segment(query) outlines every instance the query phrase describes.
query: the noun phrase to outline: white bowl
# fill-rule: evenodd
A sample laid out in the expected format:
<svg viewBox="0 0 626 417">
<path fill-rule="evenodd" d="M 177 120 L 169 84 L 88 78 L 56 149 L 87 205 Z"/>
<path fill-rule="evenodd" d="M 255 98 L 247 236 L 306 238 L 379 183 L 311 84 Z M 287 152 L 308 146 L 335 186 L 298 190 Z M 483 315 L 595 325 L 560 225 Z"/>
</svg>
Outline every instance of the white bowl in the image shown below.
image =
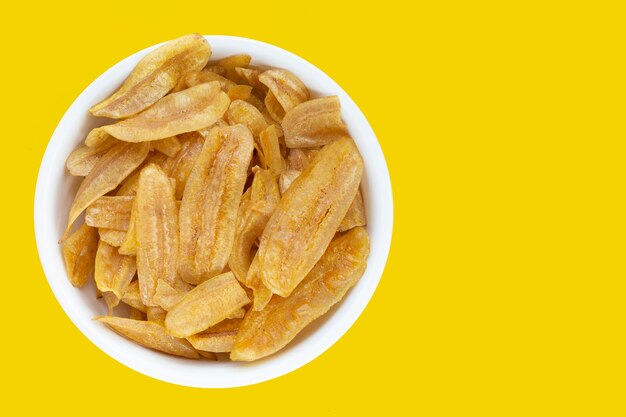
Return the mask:
<svg viewBox="0 0 626 417">
<path fill-rule="evenodd" d="M 301 58 L 278 47 L 250 39 L 227 36 L 206 36 L 213 49 L 212 59 L 245 52 L 253 55 L 253 64 L 263 64 L 285 68 L 295 73 L 310 89 L 313 96 L 338 95 L 342 106 L 342 115 L 364 159 L 365 167 L 362 188 L 368 221 L 367 229 L 371 240 L 371 252 L 365 273 L 357 285 L 327 314 L 313 323 L 285 348 L 272 356 L 252 363 L 197 361 L 174 357 L 144 348 L 116 334 L 91 317 L 106 314 L 104 303 L 95 299 L 95 288 L 76 289 L 68 282 L 60 247 L 57 243 L 65 227 L 69 208 L 80 181 L 65 170 L 65 161 L 70 152 L 81 143 L 92 128 L 111 121 L 94 118 L 88 114 L 89 107 L 105 98 L 118 88 L 139 60 L 158 45 L 140 51 L 116 64 L 88 86 L 69 108 L 58 125 L 48 145 L 40 167 L 36 189 L 34 213 L 36 238 L 39 255 L 50 286 L 67 315 L 89 340 L 110 356 L 128 367 L 151 377 L 180 385 L 211 388 L 243 386 L 268 380 L 288 373 L 306 364 L 321 354 L 338 340 L 358 318 L 374 293 L 385 266 L 391 241 L 393 218 L 393 203 L 388 169 L 378 141 L 366 118 L 347 94 L 329 77 L 313 65 Z"/>
</svg>

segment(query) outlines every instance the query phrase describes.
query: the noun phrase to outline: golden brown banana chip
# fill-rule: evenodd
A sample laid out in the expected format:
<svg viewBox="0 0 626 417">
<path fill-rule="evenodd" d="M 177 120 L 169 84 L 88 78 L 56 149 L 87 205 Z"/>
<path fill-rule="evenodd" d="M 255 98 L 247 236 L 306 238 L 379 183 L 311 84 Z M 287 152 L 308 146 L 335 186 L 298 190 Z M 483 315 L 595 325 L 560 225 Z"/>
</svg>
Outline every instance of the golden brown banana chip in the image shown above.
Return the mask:
<svg viewBox="0 0 626 417">
<path fill-rule="evenodd" d="M 97 288 L 101 291 L 111 313 L 113 307 L 117 306 L 125 293 L 136 272 L 136 268 L 135 257 L 120 255 L 116 248 L 101 240 L 99 243 L 95 261 L 95 271 L 94 276 Z"/>
<path fill-rule="evenodd" d="M 80 287 L 87 283 L 88 279 L 92 274 L 94 270 L 95 258 L 98 242 L 98 237 L 97 230 L 85 224 L 83 224 L 64 241 L 62 250 L 69 281 L 73 286 Z"/>
<path fill-rule="evenodd" d="M 286 164 L 281 154 L 279 141 L 275 125 L 270 125 L 261 132 L 259 136 L 259 143 L 265 164 L 274 174 L 279 175 L 284 169 Z"/>
<path fill-rule="evenodd" d="M 143 303 L 147 306 L 157 306 L 153 299 L 158 279 L 162 279 L 173 285 L 177 278 L 177 264 L 179 240 L 178 211 L 174 193 L 174 189 L 166 174 L 157 165 L 151 164 L 143 169 L 140 176 L 136 200 L 137 213 L 135 219 L 137 245 L 137 266 L 140 290 Z"/>
<path fill-rule="evenodd" d="M 125 237 L 127 232 L 113 229 L 103 228 L 98 228 L 98 233 L 101 240 L 107 243 L 112 246 L 120 247 Z"/>
<path fill-rule="evenodd" d="M 63 237 L 67 237 L 75 221 L 82 212 L 84 210 L 97 199 L 110 191 L 114 190 L 134 169 L 138 167 L 148 154 L 149 148 L 149 143 L 136 144 L 126 143 L 119 143 L 108 150 L 99 160 L 94 167 L 82 182 L 76 194 L 69 213 L 68 220 L 68 225 Z"/>
<path fill-rule="evenodd" d="M 352 139 L 344 138 L 325 146 L 307 168 L 291 185 L 282 198 L 267 225 L 260 241 L 258 252 L 260 276 L 264 285 L 274 293 L 286 298 L 321 257 L 334 235 L 357 193 L 363 170 L 363 161 Z"/>
<path fill-rule="evenodd" d="M 186 75 L 185 80 L 187 87 L 192 87 L 196 86 L 200 84 L 212 82 L 216 81 L 219 82 L 222 91 L 226 92 L 237 84 L 214 72 L 206 70 L 192 72 Z"/>
<path fill-rule="evenodd" d="M 165 155 L 159 152 L 150 152 L 142 164 L 131 173 L 121 184 L 116 193 L 117 196 L 132 196 L 136 195 L 139 177 L 142 169 L 149 164 L 153 163 L 160 167 L 164 167 L 170 159 Z"/>
<path fill-rule="evenodd" d="M 246 278 L 251 262 L 250 254 L 253 244 L 261 235 L 280 198 L 278 187 L 275 176 L 269 171 L 256 169 L 251 187 L 244 195 L 238 212 L 236 234 L 228 265 L 239 281 L 246 284 Z"/>
<path fill-rule="evenodd" d="M 295 180 L 301 173 L 301 171 L 289 169 L 281 173 L 279 177 L 279 187 L 281 195 L 284 195 L 286 191 Z"/>
<path fill-rule="evenodd" d="M 321 316 L 342 299 L 348 290 L 355 285 L 364 273 L 369 252 L 369 238 L 364 228 L 357 227 L 332 241 L 325 253 L 305 279 L 287 298 L 273 297 L 263 311 L 249 310 L 240 326 L 231 354 L 231 359 L 239 361 L 251 361 L 267 356 L 283 348 L 304 328 L 315 319 Z"/>
<path fill-rule="evenodd" d="M 310 96 L 309 91 L 299 78 L 289 71 L 284 69 L 275 68 L 262 72 L 259 76 L 259 81 L 268 87 L 270 91 L 284 112 L 288 112 L 299 104 L 308 100 Z M 274 105 L 274 109 L 277 107 Z M 266 105 L 267 107 L 267 98 Z"/>
<path fill-rule="evenodd" d="M 105 141 L 97 146 L 92 147 L 82 146 L 74 150 L 68 157 L 66 161 L 66 167 L 71 174 L 75 176 L 87 176 L 91 171 L 102 156 L 112 147 L 118 142 L 116 139 L 112 138 L 109 140 Z"/>
<path fill-rule="evenodd" d="M 236 335 L 242 320 L 240 319 L 227 319 L 199 333 L 187 337 L 188 340 L 196 350 L 215 352 L 230 352 L 233 346 Z"/>
<path fill-rule="evenodd" d="M 164 97 L 147 110 L 134 117 L 103 127 L 105 131 L 118 139 L 128 142 L 141 142 L 162 139 L 183 133 L 193 131 L 213 125 L 226 111 L 230 103 L 228 96 L 220 90 L 219 82 L 211 82 L 198 85 Z"/>
<path fill-rule="evenodd" d="M 245 285 L 253 290 L 253 302 L 252 309 L 256 311 L 263 310 L 274 294 L 268 289 L 262 281 L 259 266 L 259 258 L 255 255 L 251 264 L 250 265 L 246 279 Z"/>
<path fill-rule="evenodd" d="M 169 311 L 179 302 L 187 291 L 181 291 L 177 289 L 172 286 L 167 282 L 161 279 L 157 280 L 157 287 L 153 299 L 155 302 L 157 304 L 165 310 Z"/>
<path fill-rule="evenodd" d="M 129 225 L 123 240 L 118 250 L 121 255 L 136 256 L 138 244 L 136 234 L 136 215 L 137 211 L 136 204 L 136 198 L 133 198 L 130 216 L 129 221 Z"/>
<path fill-rule="evenodd" d="M 147 311 L 147 307 L 142 302 L 139 288 L 139 284 L 138 280 L 133 280 L 129 285 L 123 295 L 121 301 L 126 304 L 144 313 Z"/>
<path fill-rule="evenodd" d="M 235 67 L 235 71 L 241 78 L 245 79 L 248 84 L 254 88 L 261 97 L 264 97 L 267 93 L 269 91 L 267 87 L 259 81 L 260 70 L 256 69 L 239 67 Z"/>
<path fill-rule="evenodd" d="M 174 157 L 180 150 L 182 146 L 181 141 L 175 136 L 167 138 L 158 140 L 151 143 L 152 147 L 157 151 L 169 157 Z"/>
<path fill-rule="evenodd" d="M 345 137 L 349 135 L 347 128 L 341 117 L 341 111 L 339 99 L 335 96 L 331 96 L 314 99 L 301 103 L 286 113 L 281 124 L 284 132 L 286 145 L 290 148 L 305 148 L 322 146 L 340 138 Z"/>
<path fill-rule="evenodd" d="M 273 91 L 269 91 L 266 95 L 264 101 L 265 108 L 269 115 L 274 121 L 278 123 L 282 123 L 282 121 L 286 113 L 282 106 L 278 101 L 272 92 Z"/>
<path fill-rule="evenodd" d="M 265 111 L 265 106 L 263 102 L 263 101 L 253 94 L 251 94 L 244 100 L 247 102 L 251 104 L 261 112 Z M 267 119 L 265 115 L 263 115 L 264 119 L 268 120 Z M 268 113 L 268 117 L 271 119 L 271 115 L 270 117 Z M 273 124 L 274 122 L 275 121 L 271 120 Z"/>
<path fill-rule="evenodd" d="M 163 166 L 164 171 L 172 178 L 176 180 L 175 196 L 177 200 L 182 200 L 184 189 L 192 169 L 202 149 L 204 143 L 204 139 L 199 133 L 195 132 L 191 138 L 183 142 L 181 149 L 174 158 L 172 158 L 165 162 Z"/>
<path fill-rule="evenodd" d="M 159 324 L 163 326 L 164 324 L 165 318 L 168 312 L 159 306 L 148 306 L 146 314 L 148 321 L 154 322 Z"/>
<path fill-rule="evenodd" d="M 147 319 L 146 314 L 137 309 L 133 307 L 130 307 L 129 318 L 133 320 L 145 321 Z"/>
<path fill-rule="evenodd" d="M 251 104 L 242 100 L 236 100 L 231 103 L 226 115 L 226 118 L 231 125 L 241 124 L 247 127 L 253 134 L 256 138 L 267 126 L 267 123 L 259 110 Z"/>
<path fill-rule="evenodd" d="M 196 359 L 200 356 L 186 339 L 178 339 L 169 335 L 162 325 L 149 321 L 142 321 L 116 317 L 97 317 L 95 319 L 105 324 L 119 334 L 145 347 L 174 355 Z"/>
<path fill-rule="evenodd" d="M 98 199 L 87 207 L 85 215 L 85 223 L 93 227 L 114 229 L 124 231 L 128 230 L 130 221 L 131 209 L 134 199 L 132 196 L 103 196 Z"/>
<path fill-rule="evenodd" d="M 251 94 L 252 87 L 247 85 L 241 85 L 237 84 L 229 88 L 227 92 L 228 95 L 231 100 L 231 102 L 235 100 L 242 100 L 247 101 Z"/>
<path fill-rule="evenodd" d="M 238 54 L 225 57 L 216 61 L 212 66 L 210 62 L 209 67 L 222 68 L 223 71 L 219 70 L 226 78 L 234 82 L 239 83 L 244 80 L 238 74 L 236 70 L 237 67 L 246 67 L 250 64 L 251 56 L 247 54 Z"/>
<path fill-rule="evenodd" d="M 180 208 L 180 237 L 179 274 L 188 283 L 197 284 L 220 273 L 227 263 L 233 244 L 236 228 L 236 216 L 246 179 L 248 166 L 252 157 L 253 141 L 251 132 L 243 124 L 212 129 L 188 178 Z"/>
<path fill-rule="evenodd" d="M 93 106 L 89 111 L 95 116 L 114 118 L 119 119 L 129 117 L 142 111 L 155 103 L 176 86 L 180 78 L 188 72 L 199 70 L 205 66 L 211 54 L 211 49 L 209 44 L 201 35 L 193 34 L 181 37 L 166 44 L 151 52 L 139 61 L 120 89 L 103 101 Z"/>
<path fill-rule="evenodd" d="M 91 130 L 87 136 L 84 142 L 86 146 L 94 148 L 97 147 L 104 146 L 109 143 L 111 147 L 112 146 L 117 143 L 117 139 L 116 139 L 104 131 L 100 126 Z"/>
<path fill-rule="evenodd" d="M 171 334 L 176 337 L 187 337 L 202 331 L 220 322 L 242 307 L 250 302 L 245 292 L 236 279 L 232 272 L 228 272 L 207 280 L 187 293 L 183 297 L 168 313 L 165 322 L 166 327 Z"/>
<path fill-rule="evenodd" d="M 338 232 L 343 232 L 351 229 L 358 226 L 365 226 L 366 222 L 365 211 L 363 199 L 361 192 L 359 191 L 356 195 L 341 223 L 338 229 Z"/>
</svg>

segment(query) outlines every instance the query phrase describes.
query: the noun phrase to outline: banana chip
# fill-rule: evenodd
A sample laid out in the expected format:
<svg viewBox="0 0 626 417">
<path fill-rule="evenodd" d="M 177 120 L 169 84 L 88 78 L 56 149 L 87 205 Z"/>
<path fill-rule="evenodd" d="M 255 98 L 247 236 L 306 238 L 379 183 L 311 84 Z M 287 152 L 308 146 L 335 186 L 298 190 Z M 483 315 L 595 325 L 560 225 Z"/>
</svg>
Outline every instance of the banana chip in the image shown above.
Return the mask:
<svg viewBox="0 0 626 417">
<path fill-rule="evenodd" d="M 191 284 L 198 284 L 220 273 L 226 265 L 232 248 L 236 227 L 235 222 L 238 208 L 246 179 L 247 169 L 252 156 L 253 139 L 249 130 L 243 124 L 230 127 L 218 128 L 212 130 L 188 178 L 180 208 L 180 236 L 179 273 L 184 280 Z"/>
<path fill-rule="evenodd" d="M 66 167 L 71 174 L 75 176 L 87 176 L 97 163 L 100 158 L 118 141 L 114 139 L 110 141 L 106 141 L 94 147 L 82 146 L 73 151 L 68 157 L 66 161 Z"/>
<path fill-rule="evenodd" d="M 165 325 L 170 334 L 176 337 L 187 337 L 200 332 L 220 322 L 242 307 L 250 302 L 245 292 L 236 279 L 232 272 L 228 272 L 207 280 L 184 295 L 180 301 L 169 311 L 165 320 Z"/>
<path fill-rule="evenodd" d="M 95 258 L 98 242 L 98 235 L 97 230 L 83 223 L 79 228 L 65 240 L 62 251 L 69 280 L 72 285 L 78 287 L 85 285 L 92 274 L 94 270 Z"/>
<path fill-rule="evenodd" d="M 253 134 L 256 137 L 268 126 L 263 116 L 259 110 L 251 104 L 242 100 L 236 100 L 231 103 L 226 115 L 227 120 L 231 125 L 242 124 L 248 128 Z"/>
<path fill-rule="evenodd" d="M 286 113 L 282 122 L 282 127 L 284 132 L 286 145 L 290 148 L 305 148 L 322 146 L 340 138 L 348 136 L 348 131 L 346 126 L 341 117 L 340 104 L 339 99 L 335 96 L 331 96 L 311 100 L 301 103 Z"/>
<path fill-rule="evenodd" d="M 93 227 L 113 229 L 123 231 L 128 230 L 130 221 L 131 213 L 134 197 L 130 196 L 105 196 L 99 198 L 86 209 L 85 218 L 85 223 Z"/>
<path fill-rule="evenodd" d="M 152 142 L 152 147 L 157 151 L 169 157 L 174 157 L 180 150 L 182 146 L 180 140 L 175 136 L 155 141 Z"/>
<path fill-rule="evenodd" d="M 99 160 L 94 167 L 82 182 L 77 192 L 69 212 L 68 221 L 68 225 L 63 237 L 64 238 L 68 235 L 75 221 L 82 212 L 97 199 L 108 192 L 113 190 L 136 168 L 141 164 L 146 157 L 149 151 L 149 144 L 145 143 L 141 144 L 119 143 L 108 150 Z"/>
<path fill-rule="evenodd" d="M 188 340 L 196 350 L 215 352 L 229 352 L 232 350 L 237 332 L 241 323 L 241 319 L 227 319 L 199 333 L 187 337 Z"/>
<path fill-rule="evenodd" d="M 199 70 L 205 66 L 211 54 L 211 48 L 207 41 L 200 35 L 192 34 L 174 40 L 151 52 L 142 59 L 133 70 L 120 89 L 107 99 L 93 106 L 90 111 L 94 116 L 107 117 L 119 119 L 129 117 L 142 111 L 155 103 L 176 86 L 180 78 L 188 72 Z"/>
<path fill-rule="evenodd" d="M 324 314 L 334 305 L 341 300 L 349 289 L 355 285 L 364 273 L 369 252 L 369 240 L 366 230 L 358 227 L 332 241 L 319 261 L 301 284 L 286 298 L 274 297 L 262 311 L 249 310 L 239 328 L 230 357 L 236 361 L 252 361 L 269 355 L 283 348 L 303 329 L 314 320 Z"/>
<path fill-rule="evenodd" d="M 351 139 L 344 138 L 336 141 L 324 147 L 303 173 L 291 185 L 280 201 L 265 229 L 256 255 L 259 259 L 259 269 L 263 284 L 274 293 L 286 298 L 321 257 L 330 242 L 357 193 L 363 170 L 363 163 L 357 148 Z"/>
<path fill-rule="evenodd" d="M 178 356 L 195 359 L 199 358 L 198 354 L 188 341 L 184 339 L 178 339 L 169 335 L 163 326 L 157 323 L 150 321 L 140 321 L 117 317 L 97 317 L 97 320 L 105 324 L 119 334 L 148 348 Z"/>
<path fill-rule="evenodd" d="M 299 78 L 289 71 L 282 69 L 271 69 L 263 72 L 259 76 L 259 81 L 266 85 L 276 100 L 282 108 L 283 112 L 288 112 L 299 104 L 308 100 L 310 96 L 308 89 Z"/>
<path fill-rule="evenodd" d="M 228 96 L 220 90 L 219 82 L 211 82 L 198 85 L 164 97 L 147 110 L 135 116 L 112 125 L 102 127 L 105 131 L 118 139 L 128 142 L 141 142 L 162 139 L 183 133 L 193 131 L 213 125 L 226 111 L 230 103 Z"/>
<path fill-rule="evenodd" d="M 155 165 L 151 164 L 142 170 L 139 181 L 136 207 L 137 211 L 135 222 L 137 245 L 137 269 L 142 302 L 147 306 L 157 306 L 153 299 L 158 279 L 161 279 L 173 285 L 177 279 L 177 267 L 179 238 L 178 213 L 173 186 L 164 172 Z"/>
<path fill-rule="evenodd" d="M 116 247 L 120 247 L 122 244 L 127 232 L 113 229 L 103 228 L 98 228 L 98 233 L 101 240 L 107 243 L 112 246 Z"/>
<path fill-rule="evenodd" d="M 109 308 L 109 315 L 114 307 L 118 305 L 123 296 L 136 273 L 136 268 L 135 257 L 120 255 L 117 249 L 103 241 L 99 241 L 95 262 L 95 272 L 94 276 L 97 288 L 101 291 L 106 302 Z"/>
</svg>

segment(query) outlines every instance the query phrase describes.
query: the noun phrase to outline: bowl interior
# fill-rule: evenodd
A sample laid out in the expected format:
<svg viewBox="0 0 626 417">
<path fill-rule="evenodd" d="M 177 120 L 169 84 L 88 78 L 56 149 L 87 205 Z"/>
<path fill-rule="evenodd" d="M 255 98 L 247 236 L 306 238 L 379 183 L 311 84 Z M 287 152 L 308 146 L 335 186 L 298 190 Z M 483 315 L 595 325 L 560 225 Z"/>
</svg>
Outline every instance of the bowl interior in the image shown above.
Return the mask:
<svg viewBox="0 0 626 417">
<path fill-rule="evenodd" d="M 35 200 L 35 225 L 38 250 L 49 284 L 69 317 L 90 340 L 112 357 L 133 369 L 155 378 L 178 384 L 199 387 L 221 387 L 240 386 L 264 381 L 294 370 L 321 354 L 345 333 L 358 317 L 371 297 L 381 276 L 389 249 L 393 218 L 392 198 L 388 172 L 380 146 L 368 122 L 355 104 L 339 86 L 320 70 L 297 56 L 274 46 L 244 38 L 221 36 L 207 36 L 213 50 L 212 60 L 236 53 L 249 53 L 253 58 L 253 64 L 266 65 L 285 68 L 295 73 L 309 88 L 313 96 L 338 95 L 342 105 L 342 115 L 364 159 L 365 170 L 361 188 L 363 195 L 368 221 L 367 229 L 371 240 L 371 252 L 365 274 L 357 285 L 327 314 L 314 322 L 283 350 L 265 359 L 251 363 L 196 361 L 173 357 L 138 346 L 111 331 L 101 324 L 92 320 L 94 316 L 106 314 L 105 304 L 95 298 L 95 286 L 93 282 L 81 289 L 73 288 L 67 280 L 60 247 L 57 242 L 64 230 L 69 209 L 81 179 L 71 176 L 65 169 L 65 161 L 70 152 L 81 143 L 92 128 L 112 122 L 107 119 L 94 118 L 88 114 L 88 107 L 105 98 L 118 88 L 137 62 L 147 53 L 160 45 L 153 46 L 135 54 L 115 65 L 96 80 L 79 96 L 66 113 L 51 138 L 40 169 Z"/>
</svg>

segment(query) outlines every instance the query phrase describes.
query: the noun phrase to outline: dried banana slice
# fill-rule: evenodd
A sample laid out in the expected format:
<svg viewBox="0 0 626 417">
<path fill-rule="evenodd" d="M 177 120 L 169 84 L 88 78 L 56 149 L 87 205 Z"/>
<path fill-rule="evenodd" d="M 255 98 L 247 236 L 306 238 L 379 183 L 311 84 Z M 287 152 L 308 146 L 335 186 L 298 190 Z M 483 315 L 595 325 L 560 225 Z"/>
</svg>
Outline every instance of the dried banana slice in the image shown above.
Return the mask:
<svg viewBox="0 0 626 417">
<path fill-rule="evenodd" d="M 287 297 L 321 257 L 334 235 L 357 193 L 363 170 L 363 161 L 352 139 L 344 138 L 325 146 L 307 168 L 291 185 L 282 198 L 268 223 L 262 236 L 257 254 L 261 279 L 265 286 L 277 295 Z"/>
<path fill-rule="evenodd" d="M 170 334 L 176 337 L 187 337 L 202 331 L 220 322 L 242 307 L 250 302 L 246 293 L 239 284 L 232 272 L 228 272 L 207 280 L 184 295 L 182 299 L 169 311 L 165 320 L 165 325 Z"/>
<path fill-rule="evenodd" d="M 158 279 L 156 290 L 153 298 L 156 304 L 157 304 L 165 310 L 169 311 L 179 302 L 187 291 L 180 291 L 172 286 L 164 280 Z"/>
<path fill-rule="evenodd" d="M 123 255 L 136 256 L 138 244 L 136 234 L 136 226 L 137 200 L 133 197 L 129 221 L 128 229 L 121 244 L 119 248 L 119 253 Z"/>
<path fill-rule="evenodd" d="M 180 238 L 179 271 L 181 277 L 190 284 L 197 284 L 220 273 L 226 265 L 232 248 L 236 229 L 236 217 L 247 175 L 248 166 L 252 157 L 253 141 L 251 132 L 244 125 L 235 125 L 211 130 L 188 178 L 180 208 Z"/>
<path fill-rule="evenodd" d="M 139 288 L 139 284 L 138 280 L 133 280 L 129 285 L 123 295 L 121 301 L 126 304 L 144 313 L 147 311 L 147 307 L 142 302 Z"/>
<path fill-rule="evenodd" d="M 264 102 L 265 108 L 269 115 L 274 121 L 278 123 L 282 123 L 282 121 L 286 113 L 282 106 L 278 101 L 272 92 L 273 91 L 268 91 L 265 97 Z"/>
<path fill-rule="evenodd" d="M 231 102 L 235 100 L 242 100 L 247 101 L 250 96 L 252 91 L 252 87 L 247 85 L 241 85 L 237 84 L 229 88 L 227 92 L 228 95 L 231 100 Z"/>
<path fill-rule="evenodd" d="M 235 238 L 228 264 L 238 280 L 245 284 L 247 275 L 251 262 L 250 254 L 253 244 L 261 235 L 268 221 L 281 198 L 275 176 L 268 170 L 256 169 L 251 187 L 244 194 L 239 210 Z"/>
<path fill-rule="evenodd" d="M 99 147 L 108 143 L 112 145 L 118 142 L 116 139 L 104 131 L 100 126 L 91 130 L 84 141 L 86 146 L 91 147 Z"/>
<path fill-rule="evenodd" d="M 230 352 L 233 346 L 236 335 L 242 320 L 240 319 L 227 319 L 201 332 L 186 338 L 196 350 L 215 352 Z"/>
<path fill-rule="evenodd" d="M 149 321 L 160 324 L 160 325 L 164 326 L 165 318 L 168 312 L 159 306 L 148 306 L 146 314 L 148 322 Z"/>
<path fill-rule="evenodd" d="M 119 143 L 108 150 L 102 157 L 82 182 L 76 194 L 69 213 L 68 220 L 68 225 L 64 234 L 63 238 L 67 237 L 75 221 L 82 212 L 84 210 L 97 199 L 108 192 L 113 190 L 136 168 L 141 164 L 148 154 L 149 150 L 149 143 L 136 144 L 126 143 Z"/>
<path fill-rule="evenodd" d="M 285 137 L 285 142 L 288 148 L 305 148 L 322 146 L 340 138 L 349 135 L 347 128 L 341 117 L 341 111 L 339 99 L 335 96 L 331 96 L 309 100 L 298 105 L 286 113 L 281 124 Z"/>
<path fill-rule="evenodd" d="M 140 60 L 119 90 L 103 101 L 93 106 L 89 111 L 95 116 L 114 118 L 119 119 L 129 117 L 142 111 L 155 103 L 176 86 L 180 78 L 188 72 L 199 70 L 205 66 L 211 54 L 211 49 L 209 44 L 201 35 L 193 34 L 184 36 L 172 41 L 153 51 Z"/>
<path fill-rule="evenodd" d="M 152 142 L 152 147 L 157 151 L 169 157 L 174 157 L 180 150 L 182 146 L 181 141 L 175 136 L 155 141 Z"/>
<path fill-rule="evenodd" d="M 287 190 L 295 180 L 301 173 L 301 171 L 289 169 L 280 174 L 279 179 L 279 186 L 281 195 L 284 195 Z"/>
<path fill-rule="evenodd" d="M 355 197 L 347 212 L 342 221 L 338 229 L 338 232 L 343 232 L 351 229 L 358 226 L 366 226 L 366 220 L 364 204 L 362 195 L 360 190 Z"/>
<path fill-rule="evenodd" d="M 168 175 L 170 177 L 176 180 L 175 196 L 177 200 L 182 200 L 184 189 L 188 178 L 195 163 L 202 149 L 204 143 L 204 139 L 199 133 L 194 132 L 192 137 L 184 142 L 183 143 L 180 151 L 177 153 L 175 157 L 168 160 L 163 164 L 163 169 Z"/>
<path fill-rule="evenodd" d="M 80 287 L 86 284 L 89 278 L 94 271 L 95 258 L 98 242 L 98 235 L 97 230 L 83 223 L 77 230 L 68 237 L 63 244 L 62 250 L 69 281 L 74 287 Z"/>
<path fill-rule="evenodd" d="M 217 71 L 223 74 L 226 78 L 235 82 L 239 83 L 242 79 L 238 74 L 236 70 L 237 67 L 246 67 L 250 64 L 251 60 L 251 56 L 247 54 L 239 54 L 235 55 L 228 56 L 218 60 L 214 63 L 209 63 L 209 67 L 213 70 L 217 69 Z"/>
<path fill-rule="evenodd" d="M 277 131 L 275 125 L 272 124 L 259 133 L 259 143 L 265 164 L 274 174 L 278 175 L 283 171 L 286 165 L 281 153 Z"/>
<path fill-rule="evenodd" d="M 265 119 L 259 110 L 251 104 L 242 100 L 236 100 L 231 103 L 226 115 L 226 119 L 231 125 L 242 124 L 249 128 L 256 138 L 267 126 Z"/>
<path fill-rule="evenodd" d="M 284 69 L 275 68 L 262 72 L 259 76 L 259 81 L 268 87 L 270 91 L 284 112 L 288 112 L 299 104 L 308 100 L 310 96 L 309 91 L 299 78 L 289 71 Z M 277 108 L 274 104 L 272 108 Z M 266 103 L 267 106 L 267 98 Z"/>
<path fill-rule="evenodd" d="M 98 228 L 98 233 L 101 240 L 107 243 L 112 246 L 119 247 L 121 246 L 125 237 L 127 232 L 113 229 L 103 228 Z"/>
<path fill-rule="evenodd" d="M 230 103 L 228 96 L 220 90 L 219 82 L 211 82 L 198 85 L 164 97 L 147 110 L 134 117 L 103 127 L 105 131 L 118 139 L 128 142 L 141 142 L 161 139 L 187 132 L 195 131 L 213 125 L 226 111 Z"/>
<path fill-rule="evenodd" d="M 141 165 L 130 174 L 121 184 L 116 193 L 117 196 L 132 196 L 136 195 L 139 177 L 141 170 L 146 166 L 153 163 L 162 168 L 169 159 L 169 158 L 159 152 L 150 152 Z"/>
<path fill-rule="evenodd" d="M 96 319 L 106 325 L 119 334 L 145 347 L 170 354 L 183 357 L 195 359 L 200 357 L 188 341 L 184 339 L 178 339 L 169 335 L 162 325 L 149 321 L 142 321 L 116 317 L 97 317 Z"/>
<path fill-rule="evenodd" d="M 125 293 L 136 272 L 136 266 L 135 257 L 120 255 L 117 249 L 103 241 L 99 241 L 95 262 L 95 272 L 94 276 L 97 288 L 101 291 L 106 302 L 109 308 L 109 314 L 111 314 L 113 307 L 117 306 Z"/>
<path fill-rule="evenodd" d="M 66 167 L 71 174 L 75 176 L 87 176 L 97 163 L 100 158 L 113 146 L 119 141 L 112 139 L 111 141 L 107 141 L 95 147 L 81 146 L 74 150 L 68 157 L 66 161 Z"/>
<path fill-rule="evenodd" d="M 105 196 L 99 198 L 86 209 L 85 218 L 85 223 L 93 227 L 100 227 L 124 231 L 128 230 L 131 216 L 131 210 L 134 199 L 132 196 Z"/>
<path fill-rule="evenodd" d="M 214 72 L 206 70 L 191 72 L 185 76 L 185 82 L 188 87 L 192 87 L 196 86 L 200 84 L 212 82 L 216 81 L 220 83 L 220 88 L 225 92 L 237 84 Z"/>
<path fill-rule="evenodd" d="M 140 176 L 136 200 L 137 213 L 135 219 L 135 223 L 137 243 L 137 266 L 140 291 L 143 303 L 147 306 L 157 306 L 153 300 L 158 278 L 173 285 L 177 279 L 177 264 L 179 240 L 178 211 L 174 193 L 174 189 L 166 174 L 157 165 L 151 164 L 143 169 Z"/>
<path fill-rule="evenodd" d="M 235 70 L 238 75 L 242 78 L 245 79 L 248 84 L 254 88 L 261 97 L 265 96 L 269 90 L 264 84 L 259 81 L 259 76 L 261 72 L 257 69 L 250 68 L 236 67 Z"/>
<path fill-rule="evenodd" d="M 137 309 L 133 307 L 129 307 L 129 318 L 133 320 L 145 321 L 147 319 L 146 314 Z"/>
<path fill-rule="evenodd" d="M 272 354 L 286 346 L 299 332 L 315 319 L 323 315 L 334 305 L 341 300 L 349 289 L 356 284 L 364 273 L 369 252 L 369 239 L 365 229 L 358 227 L 332 241 L 325 253 L 305 279 L 287 298 L 273 297 L 263 311 L 249 310 L 239 328 L 231 354 L 231 359 L 239 361 L 252 361 Z"/>
</svg>

